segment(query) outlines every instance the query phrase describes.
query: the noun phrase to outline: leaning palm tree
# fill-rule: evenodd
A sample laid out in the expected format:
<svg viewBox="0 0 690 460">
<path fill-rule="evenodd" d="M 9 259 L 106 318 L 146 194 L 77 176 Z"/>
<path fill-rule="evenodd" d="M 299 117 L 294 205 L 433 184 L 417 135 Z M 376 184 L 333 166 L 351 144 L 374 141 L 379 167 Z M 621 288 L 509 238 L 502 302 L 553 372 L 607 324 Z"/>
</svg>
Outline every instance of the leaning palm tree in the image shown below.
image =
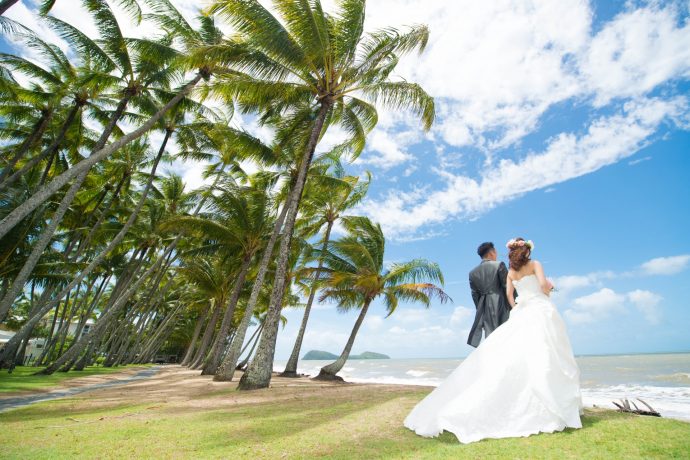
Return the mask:
<svg viewBox="0 0 690 460">
<path fill-rule="evenodd" d="M 231 293 L 224 308 L 223 318 L 219 330 L 204 367 L 203 374 L 214 374 L 220 364 L 238 301 L 248 273 L 256 255 L 264 246 L 266 237 L 272 226 L 270 211 L 270 197 L 262 190 L 247 188 L 233 187 L 225 190 L 210 199 L 213 213 L 210 217 L 180 217 L 169 222 L 168 227 L 193 235 L 197 234 L 214 243 L 219 253 L 225 253 L 225 257 L 236 259 L 238 263 Z"/>
<path fill-rule="evenodd" d="M 322 368 L 316 379 L 325 380 L 341 379 L 336 376 L 347 361 L 356 337 L 371 304 L 377 297 L 382 297 L 388 317 L 393 314 L 400 302 L 417 302 L 429 307 L 432 298 L 438 298 L 442 303 L 452 300 L 436 283 L 443 285 L 443 275 L 438 265 L 423 259 L 417 259 L 407 262 L 391 264 L 387 269 L 384 265 L 385 239 L 380 226 L 363 217 L 343 219 L 348 235 L 332 243 L 331 249 L 323 255 L 325 268 L 306 270 L 314 274 L 318 270 L 320 274 L 316 282 L 323 287 L 320 301 L 331 300 L 336 301 L 339 310 L 346 311 L 359 308 L 360 312 L 343 351 L 336 361 Z"/>
<path fill-rule="evenodd" d="M 222 35 L 211 19 L 202 20 L 201 30 L 194 29 L 186 22 L 172 32 L 178 40 L 171 46 L 151 41 L 124 39 L 106 0 L 83 0 L 85 4 L 94 15 L 100 28 L 107 38 L 104 42 L 107 54 L 100 56 L 115 63 L 123 73 L 121 79 L 124 87 L 112 118 L 117 120 L 132 99 L 147 92 L 149 86 L 162 80 L 172 87 L 172 83 L 185 77 L 187 71 L 197 70 L 196 76 L 172 90 L 173 97 L 160 107 L 139 126 L 110 144 L 105 144 L 107 138 L 93 146 L 91 154 L 35 191 L 29 198 L 0 221 L 0 238 L 6 234 L 24 218 L 47 200 L 65 185 L 75 178 L 79 181 L 92 167 L 110 156 L 125 145 L 147 133 L 167 112 L 173 108 L 195 88 L 202 79 L 208 81 L 214 73 L 226 71 L 221 62 L 232 60 L 236 49 L 226 46 L 212 57 L 199 48 L 214 44 Z M 80 47 L 91 47 L 92 42 L 75 28 L 64 23 L 52 20 L 63 36 Z M 137 71 L 142 70 L 151 71 L 151 65 L 137 66 L 127 51 L 135 48 L 139 57 L 156 57 L 161 67 L 147 78 L 139 78 Z"/>
<path fill-rule="evenodd" d="M 346 186 L 337 188 L 329 187 L 307 187 L 305 205 L 312 210 L 303 214 L 309 217 L 304 224 L 308 232 L 312 229 L 319 229 L 324 226 L 320 255 L 327 252 L 332 230 L 335 223 L 343 217 L 343 213 L 355 206 L 363 199 L 367 192 L 370 181 L 370 175 L 367 175 L 367 181 L 361 182 L 359 177 L 347 176 L 342 179 Z M 288 377 L 297 377 L 297 367 L 303 339 L 313 303 L 317 290 L 317 286 L 315 282 L 309 289 L 309 295 L 305 307 L 303 317 L 291 355 L 281 376 Z M 319 256 L 314 278 L 319 280 L 320 270 L 323 266 L 323 258 Z"/>
<path fill-rule="evenodd" d="M 422 118 L 424 127 L 428 129 L 434 121 L 434 101 L 419 85 L 403 81 L 393 81 L 389 78 L 401 55 L 426 48 L 429 30 L 424 26 L 416 26 L 403 33 L 392 28 L 364 34 L 365 0 L 340 0 L 337 14 L 329 15 L 324 12 L 320 1 L 273 0 L 280 20 L 255 0 L 219 0 L 209 10 L 226 19 L 239 35 L 234 41 L 236 50 L 245 49 L 244 55 L 239 52 L 232 64 L 237 73 L 217 82 L 216 91 L 231 97 L 246 111 L 259 111 L 262 121 L 282 116 L 285 121 L 278 138 L 292 144 L 300 152 L 298 173 L 286 204 L 287 210 L 279 251 L 271 301 L 263 333 L 255 356 L 241 380 L 239 389 L 266 388 L 270 381 L 291 240 L 307 175 L 317 144 L 329 126 L 336 123 L 353 136 L 346 147 L 355 156 L 364 149 L 366 135 L 377 123 L 376 104 L 395 109 L 411 109 Z M 211 56 L 223 47 L 209 47 L 207 54 Z"/>
</svg>

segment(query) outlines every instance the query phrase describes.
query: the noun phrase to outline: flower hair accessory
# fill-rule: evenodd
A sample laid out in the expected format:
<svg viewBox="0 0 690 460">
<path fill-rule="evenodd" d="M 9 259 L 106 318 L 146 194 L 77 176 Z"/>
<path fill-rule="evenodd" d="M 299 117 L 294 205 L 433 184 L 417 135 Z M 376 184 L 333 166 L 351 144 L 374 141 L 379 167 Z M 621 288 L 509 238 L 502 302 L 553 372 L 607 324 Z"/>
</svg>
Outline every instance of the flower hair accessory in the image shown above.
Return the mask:
<svg viewBox="0 0 690 460">
<path fill-rule="evenodd" d="M 528 241 L 522 240 L 512 239 L 507 242 L 506 246 L 508 249 L 512 249 L 520 247 L 528 246 L 532 252 L 533 249 L 534 251 L 534 246 L 535 246 L 532 240 L 526 240 Z"/>
</svg>

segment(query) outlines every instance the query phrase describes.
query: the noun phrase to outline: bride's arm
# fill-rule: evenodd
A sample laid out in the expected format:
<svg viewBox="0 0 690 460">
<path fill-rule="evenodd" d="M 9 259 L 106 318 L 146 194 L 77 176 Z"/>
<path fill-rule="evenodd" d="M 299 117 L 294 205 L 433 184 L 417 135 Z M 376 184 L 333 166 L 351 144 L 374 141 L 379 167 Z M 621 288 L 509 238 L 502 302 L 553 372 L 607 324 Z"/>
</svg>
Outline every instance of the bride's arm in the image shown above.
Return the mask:
<svg viewBox="0 0 690 460">
<path fill-rule="evenodd" d="M 546 279 L 543 268 L 540 262 L 536 261 L 533 261 L 534 266 L 535 274 L 540 284 L 542 290 L 546 295 L 550 295 L 552 286 L 550 282 Z"/>
<path fill-rule="evenodd" d="M 506 293 L 507 299 L 510 305 L 511 309 L 515 307 L 514 292 L 514 287 L 509 273 L 506 280 Z"/>
</svg>

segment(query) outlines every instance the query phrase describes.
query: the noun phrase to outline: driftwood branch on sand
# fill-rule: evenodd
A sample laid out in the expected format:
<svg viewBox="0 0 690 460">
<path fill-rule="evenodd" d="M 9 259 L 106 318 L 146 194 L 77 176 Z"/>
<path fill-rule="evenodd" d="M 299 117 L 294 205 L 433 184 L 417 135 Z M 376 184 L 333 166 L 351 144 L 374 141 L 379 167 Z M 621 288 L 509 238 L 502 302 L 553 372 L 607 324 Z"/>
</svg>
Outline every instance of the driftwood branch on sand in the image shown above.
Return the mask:
<svg viewBox="0 0 690 460">
<path fill-rule="evenodd" d="M 641 409 L 636 405 L 634 401 L 630 401 L 626 398 L 627 399 L 621 399 L 620 402 L 613 401 L 613 404 L 618 408 L 620 412 L 633 413 L 639 415 L 661 417 L 661 414 L 644 401 L 638 398 L 637 400 L 649 410 Z"/>
</svg>

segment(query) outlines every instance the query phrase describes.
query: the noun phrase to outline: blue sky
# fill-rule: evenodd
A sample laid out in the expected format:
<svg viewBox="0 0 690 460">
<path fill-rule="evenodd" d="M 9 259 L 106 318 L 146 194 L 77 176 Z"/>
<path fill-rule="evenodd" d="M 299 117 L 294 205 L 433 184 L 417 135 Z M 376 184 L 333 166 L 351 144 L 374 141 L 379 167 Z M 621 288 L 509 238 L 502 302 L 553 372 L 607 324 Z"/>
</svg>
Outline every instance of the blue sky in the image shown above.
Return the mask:
<svg viewBox="0 0 690 460">
<path fill-rule="evenodd" d="M 423 55 L 405 57 L 394 77 L 418 82 L 437 99 L 437 123 L 425 134 L 410 114 L 384 111 L 362 157 L 347 168 L 354 175 L 370 170 L 374 178 L 369 197 L 357 211 L 381 222 L 388 238 L 386 260 L 395 262 L 423 256 L 441 264 L 453 303 L 429 308 L 403 305 L 388 319 L 379 304 L 373 307 L 355 343 L 354 351 L 380 351 L 395 357 L 459 357 L 472 350 L 465 344 L 474 311 L 467 284 L 467 273 L 477 262 L 476 245 L 488 239 L 501 248 L 510 237 L 522 236 L 535 240 L 534 258 L 540 259 L 560 290 L 553 297 L 566 321 L 576 354 L 675 351 L 690 351 L 690 241 L 687 236 L 690 225 L 690 154 L 690 30 L 687 2 L 612 2 L 565 0 L 536 2 L 523 0 L 462 1 L 428 0 L 421 9 L 419 0 L 378 0 L 369 2 L 366 29 L 423 22 L 431 28 L 431 42 Z M 337 313 L 332 305 L 315 306 L 302 350 L 317 349 L 340 352 L 356 317 Z M 71 1 L 57 0 L 53 14 L 95 35 L 90 18 Z M 301 316 L 301 310 L 285 310 L 288 324 L 278 337 L 277 359 L 288 358 Z M 31 15 L 32 2 L 24 0 L 8 14 L 58 42 L 58 38 Z M 174 165 L 191 187 L 198 186 L 203 165 Z M 234 122 L 264 137 L 270 134 L 238 116 Z M 198 4 L 174 1 L 191 20 Z M 332 132 L 324 139 L 324 149 L 343 133 Z M 147 32 L 127 25 L 126 36 Z"/>
<path fill-rule="evenodd" d="M 355 345 L 355 351 L 383 351 L 394 357 L 458 357 L 472 351 L 465 343 L 474 314 L 466 274 L 478 262 L 475 247 L 484 240 L 495 241 L 505 261 L 504 242 L 521 235 L 536 241 L 534 256 L 543 262 L 548 276 L 555 278 L 559 290 L 553 298 L 566 321 L 576 354 L 690 351 L 690 241 L 686 235 L 690 224 L 690 140 L 687 99 L 690 56 L 675 45 L 690 47 L 687 8 L 676 3 L 551 2 L 561 8 L 575 34 L 560 36 L 558 10 L 525 12 L 522 2 L 481 2 L 485 12 L 476 12 L 466 2 L 456 8 L 431 1 L 429 13 L 419 12 L 431 21 L 432 41 L 425 57 L 406 74 L 437 95 L 439 119 L 431 134 L 411 133 L 413 123 L 392 115 L 352 171 L 371 170 L 375 176 L 365 211 L 383 224 L 389 236 L 387 259 L 395 262 L 422 256 L 440 263 L 453 304 L 430 307 L 404 306 L 387 319 L 380 304 L 372 310 Z M 519 39 L 503 59 L 489 52 L 505 48 L 501 38 L 481 35 L 480 40 L 491 42 L 463 50 L 475 59 L 465 60 L 459 39 L 445 29 L 434 43 L 434 23 L 443 24 L 442 18 L 462 23 L 461 12 L 491 31 L 508 22 L 528 24 L 516 36 L 546 33 L 551 37 Z M 314 312 L 304 347 L 339 351 L 356 316 L 339 314 L 326 305 Z M 287 357 L 301 312 L 285 312 L 290 321 L 279 339 L 278 358 Z M 417 20 L 412 2 L 395 2 L 403 8 L 393 17 L 406 16 Z M 554 81 L 532 82 L 523 74 L 541 70 L 533 76 L 553 74 Z M 555 75 L 548 54 L 555 46 L 561 62 Z M 506 92 L 500 96 L 480 83 L 488 79 Z M 532 24 L 551 19 L 555 24 L 549 33 Z M 459 81 L 468 84 L 474 91 L 445 90 Z M 469 69 L 469 77 L 457 76 L 467 69 L 453 60 L 481 67 Z M 674 68 L 664 70 L 656 60 L 663 56 Z M 493 69 L 503 71 L 499 78 L 489 74 Z M 480 113 L 462 113 L 480 106 Z M 519 62 L 531 60 L 527 71 Z M 505 117 L 492 114 L 505 111 Z"/>
</svg>

